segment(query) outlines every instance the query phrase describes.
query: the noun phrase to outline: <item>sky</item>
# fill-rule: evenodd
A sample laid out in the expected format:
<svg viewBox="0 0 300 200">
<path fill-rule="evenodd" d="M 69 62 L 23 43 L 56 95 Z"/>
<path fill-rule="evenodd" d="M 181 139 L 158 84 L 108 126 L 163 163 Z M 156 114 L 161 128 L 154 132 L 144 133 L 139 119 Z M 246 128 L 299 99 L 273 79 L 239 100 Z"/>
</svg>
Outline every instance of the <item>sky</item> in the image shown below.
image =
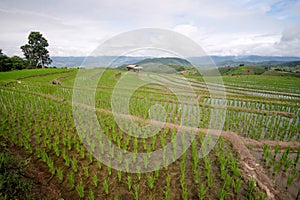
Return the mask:
<svg viewBox="0 0 300 200">
<path fill-rule="evenodd" d="M 15 55 L 22 56 L 20 46 L 28 42 L 27 37 L 31 31 L 40 31 L 49 43 L 48 49 L 51 56 L 88 56 L 98 45 L 114 36 L 124 32 L 142 28 L 159 28 L 178 32 L 188 37 L 200 45 L 205 52 L 210 55 L 250 55 L 273 56 L 300 56 L 300 0 L 183 0 L 179 1 L 169 0 L 86 0 L 82 1 L 68 0 L 41 0 L 37 1 L 29 0 L 0 0 L 0 48 L 7 55 L 11 56 Z"/>
</svg>

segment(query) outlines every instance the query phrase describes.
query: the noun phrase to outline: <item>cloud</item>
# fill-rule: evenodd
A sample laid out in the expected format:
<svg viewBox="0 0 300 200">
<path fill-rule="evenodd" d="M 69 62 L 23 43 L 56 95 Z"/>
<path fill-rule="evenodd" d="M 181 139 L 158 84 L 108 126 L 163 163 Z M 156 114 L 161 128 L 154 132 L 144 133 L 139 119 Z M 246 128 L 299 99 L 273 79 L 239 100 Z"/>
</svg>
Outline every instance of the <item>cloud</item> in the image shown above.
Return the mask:
<svg viewBox="0 0 300 200">
<path fill-rule="evenodd" d="M 209 54 L 255 54 L 298 55 L 297 48 L 298 42 L 294 39 L 287 42 L 288 38 L 296 37 L 289 32 L 287 27 L 295 27 L 295 24 L 299 24 L 300 16 L 300 0 L 268 0 L 264 1 L 256 0 L 234 0 L 230 1 L 214 0 L 187 0 L 175 2 L 171 0 L 156 0 L 148 1 L 130 0 L 126 1 L 112 0 L 88 0 L 84 1 L 58 0 L 49 1 L 43 0 L 38 2 L 31 0 L 26 1 L 16 0 L 2 0 L 0 7 L 0 26 L 5 28 L 0 29 L 0 48 L 9 55 L 22 55 L 19 47 L 27 41 L 28 34 L 33 30 L 41 31 L 51 44 L 49 48 L 51 55 L 70 55 L 74 56 L 89 55 L 102 41 L 125 31 L 141 28 L 161 28 L 175 31 L 184 34 L 201 45 Z"/>
<path fill-rule="evenodd" d="M 283 53 L 283 55 L 287 55 L 291 54 L 293 55 L 300 56 L 300 26 L 296 26 L 294 27 L 290 27 L 284 30 L 282 33 L 280 41 L 275 44 L 275 48 L 279 51 Z M 286 51 L 287 50 L 289 51 Z"/>
<path fill-rule="evenodd" d="M 295 26 L 297 27 L 290 28 L 283 31 L 282 36 L 280 42 L 289 42 L 287 43 L 294 42 L 300 42 L 300 26 Z"/>
<path fill-rule="evenodd" d="M 41 15 L 35 12 L 19 11 L 8 12 L 6 11 L 0 10 L 0 18 L 5 20 L 0 20 L 0 26 L 6 28 L 0 32 L 0 43 L 5 53 L 12 55 L 21 55 L 20 46 L 27 42 L 27 37 L 31 31 L 40 31 L 49 42 L 50 55 L 72 55 L 76 56 L 83 55 L 88 55 L 96 46 L 99 40 L 106 38 L 111 34 L 110 29 L 106 27 L 106 23 L 101 21 L 96 21 L 72 18 L 65 20 L 45 15 Z"/>
</svg>

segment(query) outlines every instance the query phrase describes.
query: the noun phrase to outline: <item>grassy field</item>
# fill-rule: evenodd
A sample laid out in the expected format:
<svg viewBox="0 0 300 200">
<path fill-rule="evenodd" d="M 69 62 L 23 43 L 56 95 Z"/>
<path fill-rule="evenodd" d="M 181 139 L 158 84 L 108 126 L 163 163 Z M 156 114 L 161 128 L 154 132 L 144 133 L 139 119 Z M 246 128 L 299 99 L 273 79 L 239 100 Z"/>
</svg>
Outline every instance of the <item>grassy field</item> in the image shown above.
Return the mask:
<svg viewBox="0 0 300 200">
<path fill-rule="evenodd" d="M 230 76 L 249 75 L 255 75 L 274 76 L 281 76 L 298 77 L 299 79 L 299 73 L 296 72 L 298 68 L 298 67 L 295 66 L 291 67 L 274 67 L 268 68 L 261 66 L 246 66 L 232 67 L 226 66 L 228 67 L 220 67 L 219 70 L 222 76 L 223 75 Z"/>
<path fill-rule="evenodd" d="M 300 79 L 293 77 L 245 75 L 237 76 L 222 76 L 224 86 L 220 84 L 217 77 L 207 77 L 205 83 L 200 76 L 185 76 L 147 73 L 143 72 L 137 73 L 118 70 L 39 69 L 16 71 L 0 73 L 0 122 L 2 163 L 13 163 L 9 157 L 16 157 L 25 168 L 21 175 L 31 182 L 23 187 L 28 187 L 27 196 L 34 199 L 214 199 L 298 199 L 300 194 L 300 89 Z M 22 189 L 13 194 L 6 185 L 10 164 L 1 164 L 0 194 L 2 199 L 26 199 Z M 151 152 L 163 151 L 160 158 Z M 60 85 L 50 84 L 54 80 L 58 81 Z M 209 89 L 217 92 L 211 96 Z M 226 96 L 222 95 L 223 88 L 226 92 Z M 23 178 L 15 177 L 23 183 Z"/>
<path fill-rule="evenodd" d="M 67 69 L 32 69 L 28 70 L 17 70 L 5 72 L 1 72 L 1 82 L 6 82 L 19 80 L 25 78 L 27 78 L 31 76 L 43 75 L 47 75 L 55 73 L 62 73 L 68 71 Z"/>
</svg>

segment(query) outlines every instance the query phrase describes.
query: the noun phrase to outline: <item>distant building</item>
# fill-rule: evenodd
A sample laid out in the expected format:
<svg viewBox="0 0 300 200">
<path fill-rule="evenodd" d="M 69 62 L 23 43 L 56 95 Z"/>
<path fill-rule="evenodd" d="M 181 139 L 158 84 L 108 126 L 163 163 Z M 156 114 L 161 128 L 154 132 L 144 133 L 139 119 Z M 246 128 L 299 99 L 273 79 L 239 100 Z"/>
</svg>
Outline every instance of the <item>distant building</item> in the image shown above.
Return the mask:
<svg viewBox="0 0 300 200">
<path fill-rule="evenodd" d="M 139 71 L 143 69 L 143 67 L 140 67 L 136 64 L 130 64 L 129 66 L 128 64 L 126 68 L 128 69 L 128 71 L 140 72 Z"/>
</svg>

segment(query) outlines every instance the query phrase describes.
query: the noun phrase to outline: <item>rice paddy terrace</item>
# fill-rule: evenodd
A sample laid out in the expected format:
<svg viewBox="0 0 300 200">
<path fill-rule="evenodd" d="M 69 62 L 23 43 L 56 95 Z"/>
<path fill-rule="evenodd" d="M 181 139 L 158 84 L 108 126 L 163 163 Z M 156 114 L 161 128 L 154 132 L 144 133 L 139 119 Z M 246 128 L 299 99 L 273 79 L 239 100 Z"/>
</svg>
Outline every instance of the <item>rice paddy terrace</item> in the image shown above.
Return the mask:
<svg viewBox="0 0 300 200">
<path fill-rule="evenodd" d="M 292 77 L 274 77 L 249 75 L 241 76 L 223 76 L 224 85 L 218 82 L 216 77 L 208 77 L 204 80 L 199 76 L 185 76 L 147 73 L 143 72 L 138 73 L 116 70 L 40 69 L 0 73 L 1 173 L 1 196 L 5 199 L 25 199 L 26 195 L 34 199 L 224 199 L 300 199 L 300 79 Z M 20 163 L 27 167 L 19 173 L 29 181 L 24 195 L 20 193 L 12 194 L 6 179 L 7 169 L 2 166 L 10 160 L 7 155 L 16 157 Z M 160 156 L 152 152 L 161 152 Z M 52 84 L 53 80 L 60 84 Z"/>
</svg>

